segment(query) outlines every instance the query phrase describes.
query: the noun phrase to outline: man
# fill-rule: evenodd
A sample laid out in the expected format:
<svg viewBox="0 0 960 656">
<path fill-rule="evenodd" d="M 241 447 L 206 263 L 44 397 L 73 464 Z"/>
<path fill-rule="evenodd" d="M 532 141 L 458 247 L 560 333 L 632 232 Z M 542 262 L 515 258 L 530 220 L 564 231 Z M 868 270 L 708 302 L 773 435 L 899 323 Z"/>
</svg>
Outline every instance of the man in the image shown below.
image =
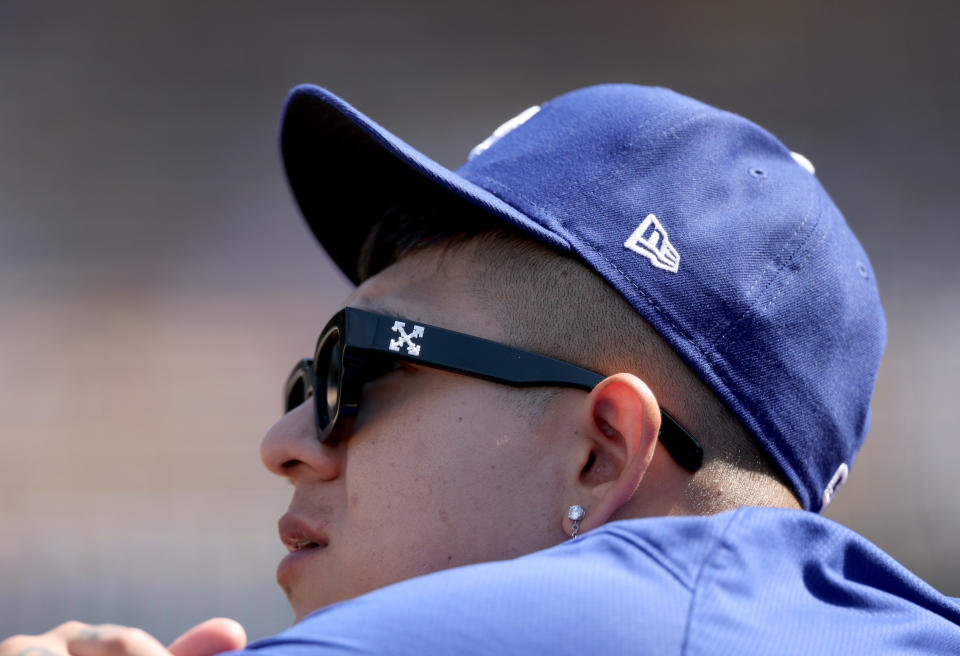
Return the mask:
<svg viewBox="0 0 960 656">
<path fill-rule="evenodd" d="M 313 358 L 297 365 L 285 386 L 285 415 L 263 439 L 262 461 L 294 486 L 290 508 L 278 525 L 289 552 L 276 572 L 299 621 L 292 629 L 248 647 L 269 656 L 358 653 L 960 653 L 960 604 L 937 593 L 862 538 L 817 515 L 840 489 L 869 427 L 869 403 L 885 337 L 883 313 L 868 259 L 814 174 L 812 164 L 751 122 L 664 89 L 606 84 L 576 91 L 521 113 L 480 144 L 456 173 L 432 162 L 328 92 L 308 85 L 293 90 L 285 109 L 280 143 L 291 187 L 310 226 L 341 269 L 359 286 L 321 333 Z M 131 629 L 70 624 L 39 637 L 16 637 L 0 645 L 0 656 L 42 649 L 58 654 L 164 654 L 160 644 Z M 178 656 L 200 656 L 243 645 L 236 626 L 217 620 L 195 628 L 169 649 Z"/>
</svg>

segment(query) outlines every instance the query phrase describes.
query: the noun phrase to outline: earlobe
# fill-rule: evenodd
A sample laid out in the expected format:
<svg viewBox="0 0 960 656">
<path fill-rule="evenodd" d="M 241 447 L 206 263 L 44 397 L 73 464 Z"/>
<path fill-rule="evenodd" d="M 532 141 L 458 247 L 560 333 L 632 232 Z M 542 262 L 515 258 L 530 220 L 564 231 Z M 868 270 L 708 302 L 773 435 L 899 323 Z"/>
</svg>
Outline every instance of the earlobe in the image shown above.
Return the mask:
<svg viewBox="0 0 960 656">
<path fill-rule="evenodd" d="M 653 457 L 660 425 L 660 412 L 655 396 L 644 382 L 632 374 L 621 373 L 606 378 L 593 389 L 584 403 L 581 424 L 589 440 L 590 453 L 580 473 L 579 486 L 587 512 L 580 524 L 580 531 L 585 532 L 608 521 L 624 505 L 630 500 L 642 480 Z"/>
</svg>

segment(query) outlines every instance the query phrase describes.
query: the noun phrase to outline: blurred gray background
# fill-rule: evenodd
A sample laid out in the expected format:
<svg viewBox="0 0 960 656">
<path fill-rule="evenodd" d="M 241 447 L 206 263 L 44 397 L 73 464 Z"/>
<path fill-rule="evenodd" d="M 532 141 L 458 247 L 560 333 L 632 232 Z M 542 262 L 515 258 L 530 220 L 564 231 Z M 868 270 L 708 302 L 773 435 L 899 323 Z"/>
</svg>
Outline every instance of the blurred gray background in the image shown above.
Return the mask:
<svg viewBox="0 0 960 656">
<path fill-rule="evenodd" d="M 872 256 L 888 315 L 891 336 L 876 395 L 872 433 L 847 485 L 826 514 L 864 534 L 942 591 L 960 597 L 960 518 L 956 413 L 960 374 L 958 127 L 960 2 L 852 1 L 449 3 L 379 2 L 38 3 L 0 1 L 0 614 L 0 636 L 45 630 L 69 618 L 139 625 L 166 641 L 209 615 L 235 616 L 255 638 L 283 629 L 293 619 L 272 575 L 283 550 L 274 530 L 291 490 L 259 467 L 258 441 L 280 412 L 280 385 L 296 359 L 311 352 L 318 331 L 348 290 L 301 223 L 282 176 L 275 141 L 277 116 L 288 88 L 305 81 L 325 85 L 440 162 L 455 167 L 492 129 L 521 110 L 574 87 L 612 80 L 664 85 L 757 120 L 815 163 L 821 178 Z"/>
</svg>

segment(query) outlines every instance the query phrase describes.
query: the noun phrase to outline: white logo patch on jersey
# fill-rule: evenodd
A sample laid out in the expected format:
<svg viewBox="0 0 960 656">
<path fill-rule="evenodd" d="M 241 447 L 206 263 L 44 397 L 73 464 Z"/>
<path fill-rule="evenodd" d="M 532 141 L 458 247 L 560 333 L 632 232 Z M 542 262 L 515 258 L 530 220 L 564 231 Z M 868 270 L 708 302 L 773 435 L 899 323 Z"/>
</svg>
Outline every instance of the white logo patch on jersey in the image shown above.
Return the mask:
<svg viewBox="0 0 960 656">
<path fill-rule="evenodd" d="M 656 267 L 677 274 L 680 258 L 679 254 L 670 241 L 666 231 L 653 213 L 647 215 L 626 241 L 624 247 L 645 257 Z"/>
<path fill-rule="evenodd" d="M 483 153 L 503 137 L 527 121 L 540 111 L 540 106 L 532 106 L 504 123 L 500 126 L 486 139 L 472 149 L 468 156 L 468 160 L 473 158 Z"/>
<path fill-rule="evenodd" d="M 421 345 L 413 343 L 413 338 L 422 338 L 424 334 L 424 327 L 415 324 L 412 331 L 408 334 L 405 329 L 405 322 L 395 321 L 391 331 L 400 333 L 399 339 L 390 339 L 388 349 L 394 351 L 400 351 L 401 347 L 406 345 L 408 354 L 412 356 L 420 356 Z"/>
</svg>

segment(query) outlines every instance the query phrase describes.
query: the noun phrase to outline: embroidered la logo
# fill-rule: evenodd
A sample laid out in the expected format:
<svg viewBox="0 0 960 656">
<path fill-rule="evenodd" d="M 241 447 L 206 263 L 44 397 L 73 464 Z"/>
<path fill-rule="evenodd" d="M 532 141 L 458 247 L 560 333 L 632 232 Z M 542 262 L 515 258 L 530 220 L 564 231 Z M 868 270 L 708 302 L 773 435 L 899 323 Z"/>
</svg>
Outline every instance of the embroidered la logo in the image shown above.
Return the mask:
<svg viewBox="0 0 960 656">
<path fill-rule="evenodd" d="M 678 271 L 680 255 L 670 242 L 666 231 L 653 213 L 647 215 L 637 228 L 624 243 L 625 247 L 645 257 L 656 267 L 674 273 Z"/>
<path fill-rule="evenodd" d="M 397 340 L 391 339 L 388 348 L 393 351 L 400 351 L 401 347 L 406 345 L 408 354 L 414 356 L 420 356 L 421 345 L 413 343 L 413 338 L 422 338 L 424 334 L 424 328 L 418 325 L 414 325 L 413 330 L 408 334 L 405 329 L 405 322 L 395 321 L 391 331 L 401 334 Z"/>
<path fill-rule="evenodd" d="M 507 121 L 500 126 L 486 139 L 472 149 L 467 158 L 472 159 L 478 155 L 482 154 L 503 137 L 524 123 L 540 111 L 540 105 L 529 107 L 518 115 Z"/>
</svg>

